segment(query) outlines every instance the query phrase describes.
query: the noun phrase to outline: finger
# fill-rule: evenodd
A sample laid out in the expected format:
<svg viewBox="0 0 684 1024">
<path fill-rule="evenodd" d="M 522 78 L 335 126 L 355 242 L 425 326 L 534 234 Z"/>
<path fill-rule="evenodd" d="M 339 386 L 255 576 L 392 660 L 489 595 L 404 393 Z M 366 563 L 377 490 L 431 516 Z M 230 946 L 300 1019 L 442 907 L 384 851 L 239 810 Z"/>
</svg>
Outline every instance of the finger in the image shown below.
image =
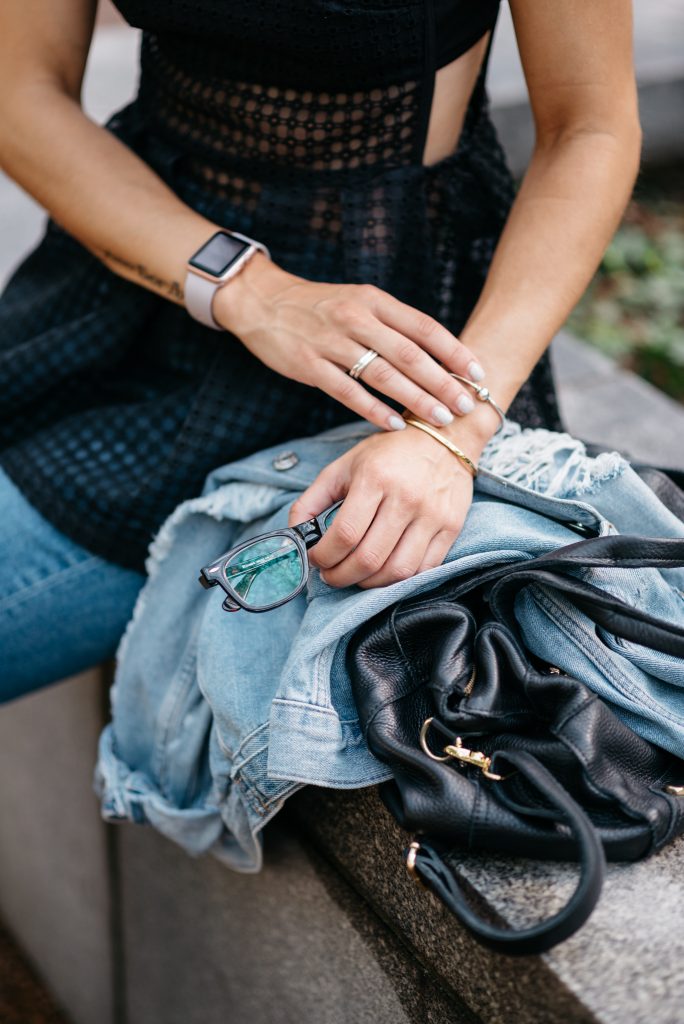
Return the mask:
<svg viewBox="0 0 684 1024">
<path fill-rule="evenodd" d="M 384 497 L 379 506 L 372 523 L 353 551 L 337 564 L 324 572 L 324 581 L 332 586 L 341 587 L 352 585 L 378 573 L 391 554 L 407 526 L 407 511 Z"/>
<path fill-rule="evenodd" d="M 474 410 L 475 404 L 468 388 L 454 379 L 436 360 L 417 343 L 376 318 L 369 315 L 355 321 L 348 331 L 352 339 L 379 352 L 383 358 L 375 358 L 363 372 L 363 381 L 392 397 L 398 397 L 397 392 L 402 396 L 399 400 L 418 415 L 440 426 L 453 421 L 453 414 L 464 415 Z"/>
<path fill-rule="evenodd" d="M 485 373 L 475 354 L 451 332 L 434 318 L 387 293 L 379 288 L 371 307 L 375 315 L 383 322 L 407 338 L 411 339 L 451 370 L 478 382 L 484 378 Z"/>
<path fill-rule="evenodd" d="M 310 376 L 311 383 L 369 422 L 383 429 L 400 430 L 405 428 L 406 424 L 397 411 L 374 396 L 360 383 L 352 378 L 337 366 L 325 359 L 320 359 Z"/>
<path fill-rule="evenodd" d="M 288 526 L 295 526 L 310 519 L 319 514 L 339 499 L 345 497 L 348 487 L 348 479 L 345 472 L 344 463 L 338 459 L 326 466 L 318 475 L 312 484 L 305 490 L 301 494 L 291 506 L 288 517 Z"/>
<path fill-rule="evenodd" d="M 361 581 L 360 586 L 366 588 L 384 586 L 412 577 L 418 572 L 419 568 L 434 537 L 434 524 L 425 518 L 415 520 L 408 525 L 389 557 L 384 564 L 379 572 Z"/>
<path fill-rule="evenodd" d="M 445 560 L 451 548 L 458 537 L 458 533 L 450 530 L 442 530 L 435 535 L 425 551 L 424 556 L 417 570 L 417 573 L 422 572 L 442 564 Z"/>
<path fill-rule="evenodd" d="M 331 527 L 325 533 L 321 541 L 310 550 L 310 558 L 313 563 L 326 571 L 339 563 L 349 555 L 366 534 L 376 514 L 383 496 L 380 487 L 373 488 L 357 483 L 348 493 L 343 504 L 337 513 Z"/>
<path fill-rule="evenodd" d="M 444 403 L 436 400 L 434 394 L 419 386 L 416 381 L 406 376 L 388 359 L 381 355 L 377 355 L 362 374 L 362 383 L 374 388 L 399 402 L 413 413 L 437 427 L 441 427 L 454 421 L 454 415 Z M 432 356 L 422 353 L 440 375 L 449 382 L 443 396 L 445 401 L 462 416 L 473 408 L 473 402 L 470 396 L 466 394 L 464 387 L 438 367 Z M 383 344 L 384 338 L 375 335 L 370 329 L 366 340 L 368 344 L 364 346 L 354 344 L 353 354 L 358 358 L 371 347 L 379 351 L 378 346 Z M 439 378 L 433 385 L 437 390 L 442 385 Z M 381 331 L 386 332 L 390 330 L 383 325 L 378 325 Z M 461 409 L 459 404 L 463 397 L 467 401 Z"/>
</svg>

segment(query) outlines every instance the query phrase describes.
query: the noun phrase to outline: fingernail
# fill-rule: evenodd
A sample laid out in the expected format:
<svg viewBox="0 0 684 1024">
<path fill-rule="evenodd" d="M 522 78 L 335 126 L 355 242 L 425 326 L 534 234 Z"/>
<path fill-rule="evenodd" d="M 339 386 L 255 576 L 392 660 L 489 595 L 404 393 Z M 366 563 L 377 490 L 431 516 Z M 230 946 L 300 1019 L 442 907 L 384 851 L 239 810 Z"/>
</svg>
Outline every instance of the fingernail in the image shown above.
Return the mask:
<svg viewBox="0 0 684 1024">
<path fill-rule="evenodd" d="M 388 418 L 388 424 L 392 430 L 402 430 L 407 426 L 406 422 L 403 418 L 393 415 Z"/>
<path fill-rule="evenodd" d="M 467 374 L 471 380 L 475 381 L 477 382 L 485 378 L 485 372 L 481 365 L 475 361 L 471 361 L 468 365 L 467 370 Z"/>
<path fill-rule="evenodd" d="M 446 425 L 453 421 L 453 414 L 445 407 L 437 404 L 433 409 L 432 414 L 434 419 L 440 424 Z"/>
<path fill-rule="evenodd" d="M 461 413 L 466 414 L 472 412 L 475 406 L 473 401 L 467 394 L 463 394 L 458 397 L 456 404 Z"/>
</svg>

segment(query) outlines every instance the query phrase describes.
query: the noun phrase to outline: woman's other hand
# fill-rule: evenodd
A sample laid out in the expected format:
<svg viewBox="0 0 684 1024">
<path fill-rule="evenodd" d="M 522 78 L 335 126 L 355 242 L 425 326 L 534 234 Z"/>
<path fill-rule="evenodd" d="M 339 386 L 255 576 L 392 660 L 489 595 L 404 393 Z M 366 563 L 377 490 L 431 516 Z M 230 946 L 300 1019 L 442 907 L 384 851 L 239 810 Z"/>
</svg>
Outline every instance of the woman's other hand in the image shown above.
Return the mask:
<svg viewBox="0 0 684 1024">
<path fill-rule="evenodd" d="M 294 503 L 290 511 L 289 524 L 294 525 L 313 517 L 340 498 L 345 499 L 330 528 L 309 552 L 310 562 L 320 568 L 323 580 L 331 586 L 341 587 L 357 584 L 363 588 L 382 586 L 402 580 L 442 563 L 461 530 L 472 500 L 473 479 L 468 469 L 445 447 L 422 431 L 410 427 L 404 433 L 373 433 L 326 467 Z M 468 456 L 479 458 L 482 444 L 474 449 L 469 440 Z"/>
<path fill-rule="evenodd" d="M 212 312 L 219 323 L 235 334 L 260 361 L 285 377 L 316 387 L 381 429 L 401 430 L 406 424 L 394 409 L 368 391 L 366 385 L 402 404 L 420 417 L 439 427 L 453 421 L 453 413 L 461 416 L 475 408 L 472 397 L 447 371 L 452 371 L 477 381 L 484 373 L 473 355 L 456 337 L 434 319 L 371 284 L 344 284 L 313 282 L 290 273 L 270 261 L 266 255 L 258 252 L 238 275 L 215 294 Z M 363 373 L 362 381 L 353 380 L 347 372 L 370 347 L 379 353 Z"/>
</svg>

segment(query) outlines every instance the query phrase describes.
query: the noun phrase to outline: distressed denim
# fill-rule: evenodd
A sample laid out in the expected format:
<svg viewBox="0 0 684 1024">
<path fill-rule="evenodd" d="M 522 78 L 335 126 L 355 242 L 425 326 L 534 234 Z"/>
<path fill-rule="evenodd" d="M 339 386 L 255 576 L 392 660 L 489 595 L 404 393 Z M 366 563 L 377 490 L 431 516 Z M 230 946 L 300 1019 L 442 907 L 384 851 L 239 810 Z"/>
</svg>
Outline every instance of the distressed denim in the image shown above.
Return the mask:
<svg viewBox="0 0 684 1024">
<path fill-rule="evenodd" d="M 371 755 L 362 737 L 345 664 L 346 645 L 355 628 L 385 607 L 476 568 L 529 559 L 579 539 L 569 524 L 581 524 L 600 535 L 621 532 L 683 537 L 684 526 L 659 500 L 616 451 L 590 459 L 579 440 L 541 429 L 525 431 L 512 422 L 484 450 L 466 523 L 442 565 L 382 588 L 328 587 L 313 568 L 305 591 L 289 603 L 265 614 L 224 613 L 220 588 L 205 593 L 196 581 L 199 568 L 242 539 L 287 525 L 289 505 L 326 465 L 377 428 L 358 421 L 289 443 L 298 460 L 280 459 L 282 446 L 260 452 L 211 472 L 201 495 L 180 505 L 164 524 L 150 548 L 147 580 L 121 643 L 112 695 L 112 721 L 101 734 L 95 782 L 105 819 L 149 822 L 193 854 L 210 850 L 236 870 L 258 871 L 261 865 L 261 828 L 302 784 L 344 788 L 368 786 L 390 777 L 387 768 Z M 597 643 L 595 626 L 566 601 L 530 586 L 518 598 L 516 612 L 530 650 L 582 680 L 603 697 L 637 732 L 681 754 L 684 737 L 684 667 L 680 661 L 601 634 Z M 579 570 L 585 578 L 670 621 L 683 622 L 684 570 Z"/>
</svg>

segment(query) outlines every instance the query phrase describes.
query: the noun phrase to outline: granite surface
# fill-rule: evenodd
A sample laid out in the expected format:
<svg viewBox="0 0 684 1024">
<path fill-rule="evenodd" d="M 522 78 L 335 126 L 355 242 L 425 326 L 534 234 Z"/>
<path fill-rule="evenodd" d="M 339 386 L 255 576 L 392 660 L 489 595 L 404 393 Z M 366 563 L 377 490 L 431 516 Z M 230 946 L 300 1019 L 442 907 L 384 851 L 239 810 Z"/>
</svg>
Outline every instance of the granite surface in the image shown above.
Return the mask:
<svg viewBox="0 0 684 1024">
<path fill-rule="evenodd" d="M 0 916 L 60 1005 L 68 1009 L 72 1024 L 117 1024 L 112 942 L 110 848 L 91 783 L 97 740 L 103 720 L 103 672 L 96 669 L 0 708 Z"/>
<path fill-rule="evenodd" d="M 413 946 L 419 959 L 489 1024 L 578 1024 L 590 1021 L 606 1024 L 676 1024 L 684 1018 L 684 977 L 679 968 L 684 949 L 681 920 L 684 903 L 684 837 L 651 859 L 634 865 L 610 864 L 600 903 L 587 923 L 577 934 L 542 957 L 512 957 L 490 952 L 476 943 L 434 896 L 408 879 L 401 856 L 408 837 L 397 826 L 373 790 L 341 793 L 309 788 L 292 799 L 289 811 L 311 843 L 337 868 L 404 940 Z M 457 858 L 459 877 L 471 884 L 483 903 L 501 921 L 517 927 L 553 913 L 571 893 L 578 875 L 574 866 L 509 858 L 465 855 Z"/>
<path fill-rule="evenodd" d="M 4 1024 L 69 1024 L 46 990 L 40 983 L 9 935 L 0 926 L 0 1021 Z"/>
<path fill-rule="evenodd" d="M 601 353 L 562 330 L 551 344 L 551 355 L 562 417 L 568 431 L 578 437 L 607 446 L 613 446 L 630 457 L 653 464 L 684 469 L 684 407 L 631 372 L 622 369 Z"/>
<path fill-rule="evenodd" d="M 304 849 L 297 837 L 276 819 L 267 832 L 265 869 L 260 875 L 237 875 L 211 857 L 192 858 L 150 828 L 126 827 L 119 829 L 125 969 L 125 1024 L 350 1024 L 478 1024 L 479 1018 L 431 972 L 322 857 Z"/>
</svg>

